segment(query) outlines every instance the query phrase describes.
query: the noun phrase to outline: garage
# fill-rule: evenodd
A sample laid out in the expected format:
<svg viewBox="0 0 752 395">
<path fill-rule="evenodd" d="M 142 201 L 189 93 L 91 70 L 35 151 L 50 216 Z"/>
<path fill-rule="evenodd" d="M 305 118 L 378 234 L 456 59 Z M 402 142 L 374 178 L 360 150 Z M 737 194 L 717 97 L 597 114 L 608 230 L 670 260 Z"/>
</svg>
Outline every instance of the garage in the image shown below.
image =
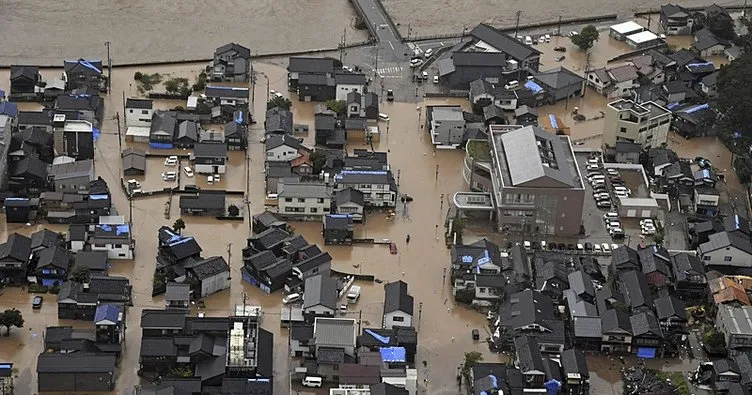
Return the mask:
<svg viewBox="0 0 752 395">
<path fill-rule="evenodd" d="M 656 215 L 657 215 L 659 206 L 656 200 L 652 198 L 623 198 L 619 200 L 619 214 L 625 218 L 651 218 Z"/>
</svg>

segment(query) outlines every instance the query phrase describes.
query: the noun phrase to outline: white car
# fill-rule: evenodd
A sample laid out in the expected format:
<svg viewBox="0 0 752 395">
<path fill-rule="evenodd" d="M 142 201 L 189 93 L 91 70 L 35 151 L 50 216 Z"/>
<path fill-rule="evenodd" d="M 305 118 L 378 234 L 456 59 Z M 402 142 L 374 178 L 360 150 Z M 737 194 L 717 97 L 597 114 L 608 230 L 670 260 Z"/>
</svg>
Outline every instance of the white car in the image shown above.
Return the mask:
<svg viewBox="0 0 752 395">
<path fill-rule="evenodd" d="M 607 223 L 606 228 L 610 230 L 613 229 L 621 228 L 621 223 L 617 221 L 613 221 L 615 222 L 611 222 Z"/>
<path fill-rule="evenodd" d="M 597 243 L 593 245 L 593 251 L 596 252 L 601 252 L 601 246 Z"/>
<path fill-rule="evenodd" d="M 530 241 L 524 241 L 523 244 L 524 248 L 528 250 L 531 248 L 531 244 Z"/>
<path fill-rule="evenodd" d="M 348 66 L 344 65 L 346 66 L 342 66 L 342 68 L 345 72 L 346 71 L 350 73 L 353 73 L 354 71 L 352 67 Z"/>
<path fill-rule="evenodd" d="M 628 198 L 629 196 L 629 194 L 622 192 L 616 192 L 615 195 L 618 198 Z"/>
<path fill-rule="evenodd" d="M 193 177 L 194 175 L 194 173 L 191 167 L 187 166 L 182 169 L 187 177 Z"/>
<path fill-rule="evenodd" d="M 584 251 L 584 245 L 579 243 L 576 246 L 577 250 L 580 251 Z"/>
<path fill-rule="evenodd" d="M 599 163 L 598 159 L 596 158 L 591 158 L 593 159 L 588 159 L 586 163 L 590 165 L 598 165 Z"/>
<path fill-rule="evenodd" d="M 282 300 L 283 304 L 289 304 L 300 300 L 302 296 L 298 293 L 291 293 L 293 294 L 286 295 Z"/>
<path fill-rule="evenodd" d="M 618 221 L 619 214 L 615 212 L 608 212 L 603 215 L 604 220 L 613 219 L 617 219 Z"/>
<path fill-rule="evenodd" d="M 389 122 L 390 118 L 388 115 L 388 114 L 383 113 L 379 113 L 378 116 L 379 120 L 387 122 Z"/>
<path fill-rule="evenodd" d="M 594 199 L 598 200 L 599 199 L 607 199 L 611 196 L 609 194 L 605 192 L 602 192 L 600 193 L 597 192 L 593 194 Z"/>
<path fill-rule="evenodd" d="M 423 60 L 419 59 L 415 58 L 417 59 L 412 59 L 410 62 L 410 67 L 415 68 L 419 67 L 423 64 Z"/>
<path fill-rule="evenodd" d="M 586 170 L 591 171 L 597 170 L 600 168 L 596 165 L 592 164 L 588 164 L 586 168 Z"/>
<path fill-rule="evenodd" d="M 619 172 L 617 170 L 610 168 L 608 170 L 607 168 L 607 173 L 612 176 L 619 176 Z"/>
<path fill-rule="evenodd" d="M 653 229 L 648 229 L 644 228 L 641 230 L 641 234 L 644 235 L 653 235 L 657 232 L 656 231 L 653 227 Z"/>
<path fill-rule="evenodd" d="M 611 251 L 610 245 L 607 243 L 602 243 L 601 247 L 602 251 L 606 253 L 610 253 Z"/>
<path fill-rule="evenodd" d="M 171 171 L 167 172 L 165 172 L 161 174 L 163 180 L 166 181 L 175 181 L 177 178 L 177 172 Z"/>
<path fill-rule="evenodd" d="M 618 249 L 620 246 L 617 244 L 611 244 L 611 247 L 612 251 Z"/>
<path fill-rule="evenodd" d="M 176 156 L 169 156 L 165 159 L 164 164 L 167 166 L 173 166 L 177 165 L 178 161 L 178 157 Z"/>
<path fill-rule="evenodd" d="M 429 48 L 424 52 L 424 56 L 425 58 L 429 58 L 433 53 L 434 52 L 433 48 Z"/>
<path fill-rule="evenodd" d="M 140 189 L 141 187 L 141 183 L 138 181 L 134 179 L 131 179 L 127 181 L 128 186 L 134 189 Z"/>
<path fill-rule="evenodd" d="M 652 219 L 648 218 L 646 219 L 642 219 L 640 222 L 640 226 L 653 226 L 655 225 Z"/>
<path fill-rule="evenodd" d="M 545 250 L 547 246 L 547 242 L 545 241 L 540 241 L 540 246 L 542 250 Z"/>
</svg>

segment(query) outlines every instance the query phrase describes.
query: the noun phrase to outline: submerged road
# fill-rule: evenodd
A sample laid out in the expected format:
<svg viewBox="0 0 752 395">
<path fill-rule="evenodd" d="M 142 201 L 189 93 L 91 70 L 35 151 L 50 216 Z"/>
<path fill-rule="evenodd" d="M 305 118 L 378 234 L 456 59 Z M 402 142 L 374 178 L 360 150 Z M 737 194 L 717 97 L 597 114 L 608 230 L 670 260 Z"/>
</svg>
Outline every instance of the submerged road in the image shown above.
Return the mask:
<svg viewBox="0 0 752 395">
<path fill-rule="evenodd" d="M 378 44 L 379 61 L 383 61 L 386 63 L 395 63 L 406 60 L 410 57 L 406 46 L 402 42 L 400 35 L 396 30 L 396 26 L 393 26 L 385 10 L 377 0 L 352 0 L 358 13 L 364 21 L 372 28 L 368 29 L 375 34 Z"/>
</svg>

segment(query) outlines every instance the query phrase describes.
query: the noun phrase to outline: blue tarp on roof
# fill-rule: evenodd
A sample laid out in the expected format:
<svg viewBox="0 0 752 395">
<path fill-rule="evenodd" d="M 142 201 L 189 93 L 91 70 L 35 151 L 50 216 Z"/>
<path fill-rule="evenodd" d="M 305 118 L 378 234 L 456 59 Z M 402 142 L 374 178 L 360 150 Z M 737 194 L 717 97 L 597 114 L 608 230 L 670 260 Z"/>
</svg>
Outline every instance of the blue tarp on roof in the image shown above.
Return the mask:
<svg viewBox="0 0 752 395">
<path fill-rule="evenodd" d="M 367 329 L 364 331 L 382 343 L 387 344 L 391 343 L 390 342 L 390 337 L 386 336 L 382 336 L 376 333 L 369 329 Z"/>
<path fill-rule="evenodd" d="M 544 382 L 544 386 L 547 390 L 548 395 L 554 395 L 558 394 L 560 388 L 561 388 L 562 384 L 558 380 L 552 379 L 545 383 Z"/>
<path fill-rule="evenodd" d="M 100 225 L 96 226 L 98 227 L 106 232 L 110 232 L 112 230 L 111 226 L 104 224 L 106 225 Z"/>
<path fill-rule="evenodd" d="M 524 86 L 529 89 L 534 93 L 536 94 L 544 90 L 543 89 L 543 88 L 536 83 L 531 80 L 530 80 L 526 82 Z"/>
<path fill-rule="evenodd" d="M 149 144 L 150 148 L 157 149 L 173 149 L 173 144 L 171 143 L 166 143 L 150 142 Z"/>
<path fill-rule="evenodd" d="M 97 141 L 100 135 L 100 130 L 98 128 L 94 128 L 92 129 L 93 135 L 93 140 L 96 141 Z"/>
<path fill-rule="evenodd" d="M 116 228 L 116 235 L 121 235 L 130 233 L 129 232 L 129 225 L 125 224 L 121 225 L 117 225 Z"/>
<path fill-rule="evenodd" d="M 171 243 L 167 245 L 171 247 L 188 241 L 189 241 L 193 239 L 193 237 L 188 237 L 181 239 L 172 243 Z"/>
<path fill-rule="evenodd" d="M 556 120 L 556 118 L 554 114 L 549 114 L 549 118 L 551 125 L 553 129 L 558 129 L 558 124 Z"/>
<path fill-rule="evenodd" d="M 94 323 L 105 321 L 109 321 L 114 323 L 118 322 L 118 318 L 121 311 L 119 306 L 111 304 L 102 304 L 97 307 L 95 312 Z"/>
<path fill-rule="evenodd" d="M 107 195 L 103 195 L 99 194 L 97 195 L 89 195 L 89 199 L 92 200 L 105 200 L 109 198 L 109 196 Z"/>
<path fill-rule="evenodd" d="M 680 103 L 676 102 L 672 103 L 670 103 L 667 105 L 667 109 L 672 110 L 680 106 Z"/>
<path fill-rule="evenodd" d="M 655 358 L 656 354 L 656 348 L 640 347 L 642 348 L 638 348 L 637 357 L 639 358 L 650 359 Z"/>
<path fill-rule="evenodd" d="M 693 113 L 697 111 L 703 110 L 709 108 L 709 106 L 706 102 L 706 104 L 698 105 L 684 110 L 685 113 L 689 114 Z"/>
<path fill-rule="evenodd" d="M 90 63 L 90 61 L 84 60 L 79 60 L 78 63 L 98 73 L 101 73 L 102 71 Z"/>
<path fill-rule="evenodd" d="M 0 97 L 5 97 L 5 91 L 1 89 L 0 90 Z"/>
<path fill-rule="evenodd" d="M 48 287 L 52 287 L 63 282 L 59 279 L 41 279 L 42 283 L 43 286 Z"/>
<path fill-rule="evenodd" d="M 3 102 L 1 103 L 0 104 L 0 115 L 4 114 L 14 118 L 18 116 L 18 111 L 17 104 L 13 102 Z M 3 92 L 3 93 L 0 93 L 0 97 L 4 97 L 4 92 L 2 91 L 0 91 L 1 92 Z"/>
<path fill-rule="evenodd" d="M 406 362 L 406 351 L 404 347 L 381 347 L 380 350 L 383 362 Z"/>
<path fill-rule="evenodd" d="M 238 111 L 238 113 L 235 119 L 235 123 L 239 124 L 243 124 L 243 115 L 242 111 Z"/>
</svg>

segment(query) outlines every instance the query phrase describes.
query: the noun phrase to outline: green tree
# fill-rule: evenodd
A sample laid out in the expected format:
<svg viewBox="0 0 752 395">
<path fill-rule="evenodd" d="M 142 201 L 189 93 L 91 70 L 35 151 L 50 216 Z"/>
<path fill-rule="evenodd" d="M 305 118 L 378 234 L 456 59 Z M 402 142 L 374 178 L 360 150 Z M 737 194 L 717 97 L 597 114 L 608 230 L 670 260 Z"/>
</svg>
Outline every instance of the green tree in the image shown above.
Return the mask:
<svg viewBox="0 0 752 395">
<path fill-rule="evenodd" d="M 471 379 L 470 374 L 473 367 L 479 362 L 483 361 L 483 357 L 481 353 L 476 351 L 473 351 L 464 353 L 465 357 L 464 363 L 461 370 L 461 373 L 464 378 L 466 382 L 470 383 Z"/>
<path fill-rule="evenodd" d="M 85 283 L 89 282 L 91 276 L 89 267 L 84 266 L 76 266 L 71 273 L 70 280 L 80 283 Z"/>
<path fill-rule="evenodd" d="M 231 217 L 237 217 L 239 214 L 239 208 L 235 205 L 230 205 L 228 208 L 228 215 Z"/>
<path fill-rule="evenodd" d="M 173 225 L 173 229 L 174 231 L 179 233 L 180 235 L 182 232 L 182 230 L 186 228 L 186 225 L 183 219 L 182 218 L 178 218 L 174 223 Z"/>
<path fill-rule="evenodd" d="M 719 38 L 727 40 L 732 40 L 736 39 L 735 22 L 729 15 L 721 13 L 710 14 L 705 21 L 705 26 L 715 35 Z"/>
<path fill-rule="evenodd" d="M 334 112 L 339 116 L 344 116 L 346 112 L 347 106 L 346 101 L 342 100 L 329 100 L 325 102 L 326 108 Z"/>
<path fill-rule="evenodd" d="M 725 342 L 724 335 L 720 332 L 713 329 L 703 334 L 703 340 L 707 347 L 711 349 L 718 349 L 725 348 Z"/>
<path fill-rule="evenodd" d="M 190 94 L 191 91 L 189 86 L 189 82 L 187 78 L 174 77 L 164 82 L 165 91 L 169 94 L 177 94 L 186 96 Z"/>
<path fill-rule="evenodd" d="M 596 28 L 596 27 L 592 25 L 588 25 L 583 28 L 579 34 L 573 35 L 570 39 L 573 44 L 577 46 L 582 50 L 585 51 L 592 47 L 599 38 L 599 33 Z"/>
<path fill-rule="evenodd" d="M 6 327 L 6 336 L 9 336 L 11 327 L 14 326 L 18 328 L 22 328 L 24 324 L 24 320 L 20 311 L 14 308 L 12 309 L 3 311 L 0 315 L 0 326 Z"/>
<path fill-rule="evenodd" d="M 752 69 L 752 53 L 745 52 L 738 58 L 719 70 L 717 80 L 718 97 L 716 107 L 721 116 L 726 137 L 736 132 L 741 132 L 741 139 L 746 140 L 752 139 L 752 73 L 748 72 Z"/>
<path fill-rule="evenodd" d="M 310 158 L 312 162 L 313 166 L 313 174 L 318 175 L 326 164 L 326 160 L 327 156 L 326 151 L 322 150 L 316 150 L 310 154 Z"/>
<path fill-rule="evenodd" d="M 272 108 L 279 107 L 289 111 L 292 106 L 292 102 L 287 98 L 283 97 L 274 97 L 267 102 L 267 110 L 274 109 Z"/>
<path fill-rule="evenodd" d="M 482 115 L 484 114 L 483 109 L 487 106 L 493 103 L 492 102 L 491 100 L 486 98 L 483 98 L 472 104 L 472 110 L 474 114 L 478 115 Z"/>
</svg>

